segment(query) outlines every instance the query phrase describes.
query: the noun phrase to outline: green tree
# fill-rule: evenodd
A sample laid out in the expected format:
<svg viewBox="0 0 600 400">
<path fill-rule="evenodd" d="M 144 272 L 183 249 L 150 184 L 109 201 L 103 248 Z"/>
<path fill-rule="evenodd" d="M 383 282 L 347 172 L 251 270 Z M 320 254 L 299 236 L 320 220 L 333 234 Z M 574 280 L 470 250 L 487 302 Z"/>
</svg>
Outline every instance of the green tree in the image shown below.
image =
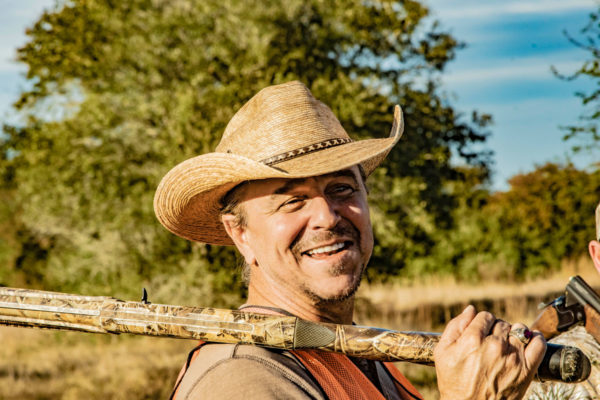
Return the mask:
<svg viewBox="0 0 600 400">
<path fill-rule="evenodd" d="M 494 233 L 494 239 L 503 244 L 497 253 L 503 259 L 513 275 L 517 277 L 534 276 L 560 267 L 561 261 L 576 258 L 587 252 L 587 243 L 595 237 L 594 210 L 600 198 L 600 169 L 590 172 L 579 170 L 572 165 L 563 165 L 547 163 L 528 173 L 516 175 L 510 179 L 510 190 L 493 195 L 483 213 L 501 229 Z"/>
<path fill-rule="evenodd" d="M 188 242 L 166 232 L 155 220 L 152 208 L 153 191 L 166 171 L 184 159 L 212 150 L 231 115 L 252 95 L 266 86 L 299 78 L 317 97 L 330 105 L 350 134 L 356 138 L 387 135 L 394 102 L 404 105 L 407 135 L 372 181 L 373 212 L 377 239 L 372 276 L 397 273 L 411 257 L 429 252 L 438 226 L 450 226 L 456 194 L 448 190 L 463 174 L 449 162 L 452 154 L 486 170 L 488 153 L 473 150 L 473 144 L 484 141 L 488 117 L 474 114 L 470 123 L 443 100 L 431 74 L 441 71 L 461 44 L 426 19 L 429 10 L 417 1 L 227 0 L 90 0 L 69 0 L 44 13 L 28 32 L 29 42 L 18 51 L 18 60 L 26 64 L 32 88 L 23 92 L 14 107 L 25 117 L 22 125 L 4 127 L 0 167 L 5 187 L 13 193 L 18 210 L 23 253 L 15 266 L 35 284 L 49 288 L 131 296 L 144 284 L 160 301 L 201 301 L 205 304 L 227 305 L 237 301 L 243 285 L 233 271 L 237 260 L 231 250 Z"/>
<path fill-rule="evenodd" d="M 586 79 L 590 81 L 589 90 L 575 93 L 580 98 L 584 109 L 580 117 L 580 123 L 565 127 L 566 134 L 564 139 L 579 139 L 579 143 L 573 147 L 576 152 L 584 148 L 595 150 L 600 149 L 600 129 L 599 131 L 600 114 L 600 5 L 598 9 L 590 14 L 588 23 L 581 30 L 581 38 L 576 38 L 565 32 L 569 40 L 576 46 L 584 50 L 588 53 L 588 58 L 578 70 L 570 76 L 565 76 L 558 73 L 554 68 L 554 72 L 562 79 Z"/>
<path fill-rule="evenodd" d="M 425 274 L 450 275 L 462 280 L 477 281 L 512 281 L 536 277 L 559 269 L 564 261 L 574 261 L 587 253 L 587 243 L 595 237 L 594 210 L 600 199 L 600 169 L 590 171 L 580 170 L 569 164 L 565 165 L 547 163 L 530 172 L 516 175 L 509 180 L 510 188 L 503 192 L 490 193 L 485 182 L 485 171 L 469 168 L 463 171 L 465 180 L 454 183 L 454 190 L 465 194 L 458 198 L 458 206 L 451 211 L 453 219 L 461 222 L 447 229 L 437 231 L 436 245 L 430 253 L 412 260 L 406 272 L 408 276 L 421 276 Z"/>
</svg>

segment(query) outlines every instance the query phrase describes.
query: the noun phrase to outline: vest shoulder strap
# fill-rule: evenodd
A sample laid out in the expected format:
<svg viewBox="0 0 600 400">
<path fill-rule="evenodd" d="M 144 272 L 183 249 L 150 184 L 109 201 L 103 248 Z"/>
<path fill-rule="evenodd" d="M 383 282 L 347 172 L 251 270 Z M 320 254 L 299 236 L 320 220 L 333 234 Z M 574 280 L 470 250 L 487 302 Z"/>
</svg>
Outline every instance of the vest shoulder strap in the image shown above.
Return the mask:
<svg viewBox="0 0 600 400">
<path fill-rule="evenodd" d="M 410 382 L 398 369 L 393 362 L 384 362 L 383 364 L 387 370 L 393 378 L 397 388 L 400 393 L 405 395 L 406 399 L 414 399 L 423 400 L 423 398 L 417 390 Z"/>
<path fill-rule="evenodd" d="M 346 355 L 313 350 L 294 350 L 293 353 L 311 373 L 318 382 L 329 399 L 336 400 L 356 400 L 363 399 L 386 400 L 377 388 Z M 385 367 L 393 378 L 398 392 L 402 399 L 412 400 L 417 399 L 422 400 L 421 395 L 392 363 L 385 363 Z"/>
</svg>

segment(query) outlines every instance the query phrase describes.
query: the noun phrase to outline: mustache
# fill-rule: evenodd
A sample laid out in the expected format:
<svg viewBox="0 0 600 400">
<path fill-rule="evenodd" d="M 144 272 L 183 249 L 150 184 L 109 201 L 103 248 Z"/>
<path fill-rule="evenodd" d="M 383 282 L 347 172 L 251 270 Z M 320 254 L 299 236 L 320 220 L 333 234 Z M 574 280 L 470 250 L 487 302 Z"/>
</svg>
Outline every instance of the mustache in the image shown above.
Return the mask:
<svg viewBox="0 0 600 400">
<path fill-rule="evenodd" d="M 342 221 L 329 230 L 316 232 L 309 236 L 305 236 L 302 231 L 294 241 L 291 247 L 292 251 L 299 256 L 304 251 L 313 248 L 320 243 L 343 237 L 346 238 L 351 238 L 354 243 L 360 243 L 360 232 L 350 223 Z"/>
</svg>

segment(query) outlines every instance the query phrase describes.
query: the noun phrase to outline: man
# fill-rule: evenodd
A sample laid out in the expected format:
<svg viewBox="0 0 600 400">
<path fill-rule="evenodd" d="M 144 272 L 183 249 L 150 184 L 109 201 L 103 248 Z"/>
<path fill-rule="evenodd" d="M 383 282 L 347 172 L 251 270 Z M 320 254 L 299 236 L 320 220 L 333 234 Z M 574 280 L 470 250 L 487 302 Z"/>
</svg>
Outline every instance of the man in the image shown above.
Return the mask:
<svg viewBox="0 0 600 400">
<path fill-rule="evenodd" d="M 373 249 L 373 236 L 368 207 L 365 180 L 398 141 L 403 131 L 401 110 L 396 108 L 390 138 L 352 141 L 329 108 L 315 98 L 300 81 L 264 88 L 244 105 L 231 119 L 215 152 L 195 157 L 176 166 L 161 181 L 155 197 L 155 211 L 161 223 L 172 232 L 190 240 L 219 245 L 235 245 L 246 262 L 249 278 L 247 303 L 240 309 L 255 312 L 293 315 L 307 320 L 352 324 L 354 296 Z M 177 388 L 176 399 L 286 399 L 365 398 L 411 399 L 421 397 L 405 378 L 395 369 L 378 362 L 351 360 L 343 355 L 313 351 L 278 351 L 249 346 L 216 344 L 206 344 L 196 351 Z M 467 307 L 462 314 L 448 324 L 435 351 L 439 390 L 442 399 L 521 399 L 545 352 L 545 341 L 538 332 L 528 341 L 511 334 L 511 326 L 486 312 L 477 313 L 473 307 Z"/>
<path fill-rule="evenodd" d="M 583 326 L 579 325 L 573 327 L 566 332 L 552 339 L 551 342 L 564 345 L 575 346 L 579 348 L 587 355 L 591 362 L 592 367 L 590 377 L 585 381 L 576 385 L 551 382 L 533 384 L 527 393 L 526 399 L 534 400 L 551 399 L 574 400 L 588 400 L 600 398 L 600 370 L 598 366 L 600 365 L 600 344 L 586 330 Z M 596 269 L 600 274 L 600 202 L 595 210 L 596 230 L 596 240 L 589 241 L 588 248 L 589 254 Z"/>
</svg>

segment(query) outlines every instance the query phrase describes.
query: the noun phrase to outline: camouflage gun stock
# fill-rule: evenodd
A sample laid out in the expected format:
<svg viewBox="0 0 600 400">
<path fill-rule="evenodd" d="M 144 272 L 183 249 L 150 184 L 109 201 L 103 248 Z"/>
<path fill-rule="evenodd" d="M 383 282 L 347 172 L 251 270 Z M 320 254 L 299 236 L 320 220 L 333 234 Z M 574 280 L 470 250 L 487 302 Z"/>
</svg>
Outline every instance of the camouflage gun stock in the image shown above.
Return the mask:
<svg viewBox="0 0 600 400">
<path fill-rule="evenodd" d="M 281 349 L 316 349 L 341 353 L 349 356 L 384 361 L 403 361 L 428 365 L 434 365 L 433 351 L 441 336 L 436 333 L 412 332 L 402 332 L 370 327 L 311 322 L 291 316 L 278 316 L 219 309 L 156 304 L 144 302 L 122 301 L 111 297 L 87 296 L 24 289 L 0 288 L 0 325 L 6 325 L 113 334 L 127 333 L 143 335 L 201 340 L 211 342 L 249 344 Z M 589 360 L 577 348 L 554 345 L 546 353 L 544 366 L 539 368 L 540 379 L 576 382 L 586 379 L 589 374 Z"/>
</svg>

